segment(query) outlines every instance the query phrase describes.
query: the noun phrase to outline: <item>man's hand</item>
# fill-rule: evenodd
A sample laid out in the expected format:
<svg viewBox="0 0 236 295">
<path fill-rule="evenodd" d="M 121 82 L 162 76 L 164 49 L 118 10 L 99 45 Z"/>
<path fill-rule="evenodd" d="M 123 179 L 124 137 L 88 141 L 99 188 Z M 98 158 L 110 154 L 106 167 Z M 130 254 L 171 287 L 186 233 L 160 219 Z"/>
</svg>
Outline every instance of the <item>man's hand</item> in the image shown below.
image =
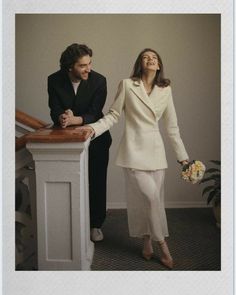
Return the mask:
<svg viewBox="0 0 236 295">
<path fill-rule="evenodd" d="M 66 113 L 61 114 L 59 117 L 59 121 L 62 128 L 66 128 L 67 126 L 76 125 L 82 125 L 83 121 L 82 117 L 78 116 L 74 116 L 73 112 L 69 109 L 64 112 Z"/>
<path fill-rule="evenodd" d="M 69 122 L 69 116 L 66 114 L 64 113 L 59 116 L 59 121 L 62 128 L 66 128 Z"/>
<path fill-rule="evenodd" d="M 73 111 L 71 109 L 67 109 L 65 112 L 65 114 L 69 116 L 70 117 L 74 116 Z"/>
</svg>

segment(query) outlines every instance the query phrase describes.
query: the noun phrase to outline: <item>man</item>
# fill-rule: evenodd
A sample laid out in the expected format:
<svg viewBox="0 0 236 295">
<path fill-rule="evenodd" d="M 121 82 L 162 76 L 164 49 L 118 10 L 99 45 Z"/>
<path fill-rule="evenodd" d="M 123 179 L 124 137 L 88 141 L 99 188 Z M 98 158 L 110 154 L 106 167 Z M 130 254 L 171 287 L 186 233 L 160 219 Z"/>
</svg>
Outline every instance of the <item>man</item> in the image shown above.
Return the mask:
<svg viewBox="0 0 236 295">
<path fill-rule="evenodd" d="M 107 93 L 106 78 L 100 74 L 91 69 L 92 50 L 85 45 L 71 44 L 62 54 L 60 60 L 60 70 L 54 73 L 48 77 L 48 87 L 50 114 L 55 125 L 59 125 L 63 128 L 73 125 L 83 125 L 95 122 L 103 116 L 102 110 L 105 103 Z M 109 148 L 111 144 L 111 137 L 108 130 L 100 137 L 91 141 L 89 149 L 89 184 L 90 216 L 91 240 L 95 241 L 99 241 L 103 240 L 103 235 L 101 228 L 106 216 L 106 187 L 107 169 L 109 157 Z"/>
</svg>

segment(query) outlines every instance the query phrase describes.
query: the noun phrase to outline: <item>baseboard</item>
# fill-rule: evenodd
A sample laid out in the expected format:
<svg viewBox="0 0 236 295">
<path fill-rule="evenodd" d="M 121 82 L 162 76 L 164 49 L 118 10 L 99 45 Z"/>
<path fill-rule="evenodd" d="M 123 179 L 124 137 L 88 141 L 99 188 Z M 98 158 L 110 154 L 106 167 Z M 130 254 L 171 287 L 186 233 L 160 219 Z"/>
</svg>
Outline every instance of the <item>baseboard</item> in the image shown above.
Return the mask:
<svg viewBox="0 0 236 295">
<path fill-rule="evenodd" d="M 169 201 L 171 202 L 166 202 L 165 205 L 166 208 L 199 208 L 210 207 L 204 201 L 198 202 L 197 201 L 187 202 L 181 201 L 183 202 L 175 202 Z M 108 202 L 107 204 L 107 208 L 110 209 L 126 209 L 127 207 L 125 202 Z"/>
<path fill-rule="evenodd" d="M 127 207 L 126 203 L 124 202 L 108 202 L 107 205 L 107 209 L 126 209 Z"/>
</svg>

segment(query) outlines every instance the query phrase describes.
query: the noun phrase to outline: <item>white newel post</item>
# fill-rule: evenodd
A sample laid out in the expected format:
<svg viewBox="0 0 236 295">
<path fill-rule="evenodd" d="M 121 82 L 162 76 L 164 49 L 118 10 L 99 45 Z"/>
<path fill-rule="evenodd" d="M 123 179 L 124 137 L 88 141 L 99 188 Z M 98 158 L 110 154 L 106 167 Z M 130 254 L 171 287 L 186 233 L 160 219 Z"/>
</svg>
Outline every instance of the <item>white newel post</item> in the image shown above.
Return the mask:
<svg viewBox="0 0 236 295">
<path fill-rule="evenodd" d="M 90 139 L 83 142 L 32 142 L 28 141 L 27 148 L 32 154 L 35 162 L 36 184 L 37 227 L 38 237 L 38 270 L 90 270 L 90 266 L 92 262 L 94 250 L 94 244 L 90 240 L 89 204 L 88 185 L 88 150 Z"/>
</svg>

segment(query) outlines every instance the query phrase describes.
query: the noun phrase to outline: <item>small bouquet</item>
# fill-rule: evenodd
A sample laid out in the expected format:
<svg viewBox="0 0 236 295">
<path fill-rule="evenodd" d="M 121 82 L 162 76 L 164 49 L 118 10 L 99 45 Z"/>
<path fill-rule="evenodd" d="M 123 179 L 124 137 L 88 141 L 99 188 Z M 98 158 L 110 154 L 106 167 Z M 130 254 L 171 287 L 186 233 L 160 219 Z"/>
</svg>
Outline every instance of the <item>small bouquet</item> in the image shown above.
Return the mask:
<svg viewBox="0 0 236 295">
<path fill-rule="evenodd" d="M 193 184 L 197 183 L 198 182 L 203 178 L 206 168 L 204 164 L 200 161 L 196 160 L 194 160 L 183 166 L 181 175 L 184 180 Z"/>
</svg>

